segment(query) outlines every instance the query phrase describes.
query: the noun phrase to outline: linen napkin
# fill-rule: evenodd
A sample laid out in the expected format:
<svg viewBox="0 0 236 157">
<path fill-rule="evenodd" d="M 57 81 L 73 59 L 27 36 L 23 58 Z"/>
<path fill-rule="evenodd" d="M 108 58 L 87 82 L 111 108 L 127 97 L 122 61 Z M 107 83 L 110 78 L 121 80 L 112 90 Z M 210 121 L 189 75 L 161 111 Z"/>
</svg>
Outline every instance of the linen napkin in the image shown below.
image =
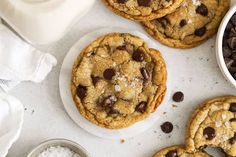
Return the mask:
<svg viewBox="0 0 236 157">
<path fill-rule="evenodd" d="M 0 157 L 4 157 L 7 155 L 8 151 L 8 150 L 12 145 L 18 138 L 20 134 L 22 126 L 23 121 L 23 117 L 24 111 L 23 106 L 20 102 L 20 101 L 13 97 L 0 92 Z"/>
<path fill-rule="evenodd" d="M 30 81 L 38 83 L 45 79 L 45 78 L 51 70 L 57 63 L 55 57 L 47 53 L 44 53 L 36 49 L 22 40 L 12 32 L 4 25 L 0 23 L 0 86 L 4 91 L 8 91 L 19 83 L 23 81 Z"/>
</svg>

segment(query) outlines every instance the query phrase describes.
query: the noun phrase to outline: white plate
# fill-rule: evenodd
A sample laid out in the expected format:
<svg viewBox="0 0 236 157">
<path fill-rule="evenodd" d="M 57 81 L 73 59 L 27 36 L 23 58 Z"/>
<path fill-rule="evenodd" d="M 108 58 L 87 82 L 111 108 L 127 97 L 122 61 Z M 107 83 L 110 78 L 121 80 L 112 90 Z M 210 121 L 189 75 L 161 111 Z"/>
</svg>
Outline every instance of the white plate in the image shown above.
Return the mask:
<svg viewBox="0 0 236 157">
<path fill-rule="evenodd" d="M 164 100 L 162 104 L 155 113 L 151 114 L 151 116 L 144 120 L 133 125 L 128 128 L 116 130 L 106 129 L 93 124 L 80 115 L 73 101 L 71 94 L 70 87 L 71 79 L 71 75 L 73 64 L 75 60 L 84 47 L 85 47 L 97 38 L 108 33 L 115 32 L 130 33 L 141 37 L 148 43 L 150 48 L 157 48 L 156 44 L 149 38 L 145 35 L 137 31 L 132 30 L 128 30 L 120 28 L 116 28 L 112 27 L 113 28 L 104 28 L 90 33 L 81 38 L 70 50 L 67 54 L 63 62 L 60 74 L 59 83 L 60 92 L 63 103 L 66 110 L 69 115 L 75 122 L 75 123 L 88 132 L 96 136 L 103 138 L 110 139 L 114 139 L 129 138 L 137 135 L 143 132 L 151 127 L 156 121 L 163 111 L 163 106 L 168 106 L 164 104 L 166 104 L 169 99 L 170 84 L 170 80 L 168 78 L 167 85 L 168 89 Z M 168 68 L 168 63 L 167 66 Z"/>
<path fill-rule="evenodd" d="M 20 101 L 13 97 L 2 93 L 0 91 L 0 108 L 1 112 L 0 119 L 0 157 L 4 157 L 7 155 L 8 151 L 15 141 L 19 138 L 20 134 L 22 128 L 24 111 L 23 106 Z"/>
</svg>

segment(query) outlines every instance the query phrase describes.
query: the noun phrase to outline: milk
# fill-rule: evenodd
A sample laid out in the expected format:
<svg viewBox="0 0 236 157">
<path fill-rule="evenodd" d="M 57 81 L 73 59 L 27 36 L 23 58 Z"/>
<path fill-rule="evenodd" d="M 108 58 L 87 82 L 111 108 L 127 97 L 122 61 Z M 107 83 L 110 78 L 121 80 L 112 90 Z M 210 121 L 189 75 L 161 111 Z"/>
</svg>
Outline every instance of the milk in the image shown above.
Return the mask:
<svg viewBox="0 0 236 157">
<path fill-rule="evenodd" d="M 33 44 L 49 44 L 55 42 L 61 38 L 62 38 L 65 33 L 69 30 L 69 27 L 79 20 L 83 15 L 85 15 L 92 6 L 96 0 L 0 0 L 0 15 L 17 33 L 21 35 L 24 39 Z"/>
</svg>

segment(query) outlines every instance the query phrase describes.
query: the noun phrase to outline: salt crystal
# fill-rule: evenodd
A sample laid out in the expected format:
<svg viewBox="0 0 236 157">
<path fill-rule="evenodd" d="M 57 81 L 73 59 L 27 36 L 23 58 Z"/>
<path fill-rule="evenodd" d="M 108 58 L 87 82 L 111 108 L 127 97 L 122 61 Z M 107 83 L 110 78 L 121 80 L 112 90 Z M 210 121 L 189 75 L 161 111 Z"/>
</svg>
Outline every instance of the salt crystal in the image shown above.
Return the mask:
<svg viewBox="0 0 236 157">
<path fill-rule="evenodd" d="M 215 123 L 216 127 L 221 127 L 222 126 L 222 122 L 220 121 L 216 121 Z"/>
<path fill-rule="evenodd" d="M 121 87 L 119 85 L 115 85 L 115 90 L 116 92 L 120 92 L 121 91 Z"/>
<path fill-rule="evenodd" d="M 227 141 L 228 140 L 228 136 L 227 135 L 223 135 L 222 137 L 223 141 Z"/>
<path fill-rule="evenodd" d="M 191 18 L 190 20 L 189 18 L 188 23 L 190 23 L 191 25 L 192 21 Z"/>
<path fill-rule="evenodd" d="M 225 122 L 225 126 L 228 128 L 230 128 L 230 123 L 229 122 Z"/>
<path fill-rule="evenodd" d="M 117 101 L 117 98 L 115 96 L 111 96 L 110 99 L 115 102 Z"/>
<path fill-rule="evenodd" d="M 68 148 L 59 146 L 55 146 L 57 147 L 50 147 L 46 149 L 37 156 L 38 157 L 80 157 L 80 155 L 74 152 Z"/>
<path fill-rule="evenodd" d="M 201 4 L 200 0 L 192 0 L 193 4 L 193 5 L 198 6 L 202 5 Z"/>
<path fill-rule="evenodd" d="M 222 118 L 223 120 L 227 118 L 228 117 L 224 114 L 222 114 Z"/>
</svg>

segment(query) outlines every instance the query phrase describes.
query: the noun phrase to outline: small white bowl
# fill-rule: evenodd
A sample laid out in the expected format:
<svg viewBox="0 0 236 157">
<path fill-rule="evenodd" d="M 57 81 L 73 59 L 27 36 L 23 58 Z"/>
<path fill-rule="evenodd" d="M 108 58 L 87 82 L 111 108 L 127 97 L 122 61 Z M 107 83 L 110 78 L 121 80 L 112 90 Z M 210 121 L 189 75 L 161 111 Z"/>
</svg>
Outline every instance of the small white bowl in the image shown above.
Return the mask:
<svg viewBox="0 0 236 157">
<path fill-rule="evenodd" d="M 233 5 L 225 16 L 221 23 L 220 27 L 219 28 L 216 40 L 216 56 L 218 64 L 223 74 L 228 81 L 236 88 L 236 81 L 230 73 L 225 63 L 223 55 L 223 36 L 227 25 L 233 15 L 236 11 L 236 5 Z"/>
<path fill-rule="evenodd" d="M 90 157 L 89 153 L 81 146 L 78 144 L 72 141 L 64 139 L 51 139 L 53 140 L 49 140 L 42 143 L 35 148 L 29 153 L 27 157 L 36 157 L 42 152 L 48 148 L 51 147 L 59 146 L 68 148 L 75 152 L 76 153 L 80 155 L 80 157 Z"/>
</svg>

